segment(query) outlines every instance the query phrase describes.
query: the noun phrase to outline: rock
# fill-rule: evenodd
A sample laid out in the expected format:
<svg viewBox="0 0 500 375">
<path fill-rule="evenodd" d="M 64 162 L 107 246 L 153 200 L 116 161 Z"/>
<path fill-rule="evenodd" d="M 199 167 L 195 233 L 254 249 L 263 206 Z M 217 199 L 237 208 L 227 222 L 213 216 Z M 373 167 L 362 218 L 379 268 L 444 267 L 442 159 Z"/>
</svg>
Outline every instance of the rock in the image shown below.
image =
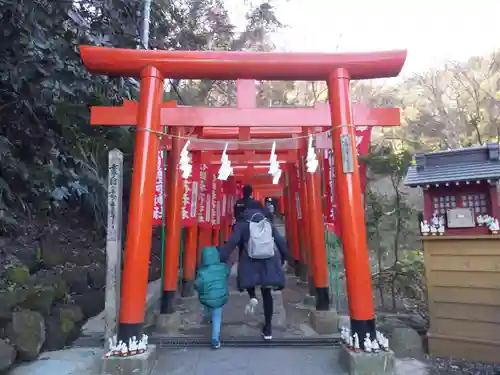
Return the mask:
<svg viewBox="0 0 500 375">
<path fill-rule="evenodd" d="M 44 244 L 44 245 L 41 251 L 41 261 L 45 266 L 49 268 L 63 265 L 66 263 L 67 259 L 66 255 L 63 250 L 56 245 L 52 245 Z"/>
<path fill-rule="evenodd" d="M 89 282 L 90 280 L 90 285 L 92 289 L 96 289 L 98 290 L 104 288 L 106 281 L 106 268 L 102 265 L 98 264 L 91 266 L 88 272 Z"/>
<path fill-rule="evenodd" d="M 105 264 L 105 256 L 103 250 L 90 250 L 85 251 L 76 251 L 70 254 L 68 254 L 69 262 L 74 264 L 78 266 L 87 266 L 95 264 Z"/>
<path fill-rule="evenodd" d="M 11 291 L 7 290 L 1 290 L 0 293 L 0 321 L 6 320 L 10 320 L 11 318 L 11 308 L 15 305 L 13 293 Z"/>
<path fill-rule="evenodd" d="M 19 358 L 23 360 L 32 360 L 36 359 L 45 341 L 45 324 L 42 315 L 36 311 L 22 310 L 23 311 L 13 312 L 12 319 L 7 328 L 7 334 L 10 340 L 14 345 L 17 350 Z"/>
<path fill-rule="evenodd" d="M 389 343 L 390 347 L 394 352 L 397 357 L 406 358 L 423 359 L 424 355 L 422 340 L 420 336 L 416 331 L 411 328 L 406 327 L 406 328 L 397 327 L 392 330 L 392 333 L 389 339 Z"/>
<path fill-rule="evenodd" d="M 388 337 L 392 335 L 393 330 L 396 328 L 405 328 L 408 326 L 400 320 L 394 317 L 379 316 L 377 323 L 377 330 L 378 330 Z"/>
<path fill-rule="evenodd" d="M 90 318 L 99 314 L 104 308 L 104 291 L 91 291 L 81 295 L 76 295 L 72 296 L 75 303 L 77 305 L 81 308 L 83 313 L 86 318 Z"/>
<path fill-rule="evenodd" d="M 26 266 L 12 253 L 10 249 L 6 253 L 2 252 L 0 255 L 0 262 L 2 266 L 0 269 L 0 279 L 1 279 L 8 283 L 12 283 L 8 279 L 8 272 L 13 268 L 21 268 Z M 1 246 L 0 249 L 4 250 Z"/>
<path fill-rule="evenodd" d="M 70 269 L 66 269 L 62 271 L 61 276 L 66 282 L 68 286 L 71 293 L 79 294 L 83 294 L 90 290 L 89 285 L 88 273 L 86 269 L 81 267 L 75 267 Z"/>
<path fill-rule="evenodd" d="M 52 310 L 52 316 L 57 316 L 61 320 L 70 320 L 74 322 L 78 322 L 84 319 L 84 315 L 82 310 L 76 303 L 71 305 L 65 305 L 55 306 Z"/>
<path fill-rule="evenodd" d="M 39 269 L 41 261 L 41 253 L 39 249 L 25 248 L 19 248 L 15 253 L 18 258 L 28 268 L 31 273 L 35 272 Z"/>
<path fill-rule="evenodd" d="M 54 297 L 56 301 L 64 299 L 68 293 L 68 289 L 67 284 L 63 278 L 61 273 L 57 270 L 39 270 L 36 274 L 32 276 L 31 281 L 36 285 L 49 286 L 53 288 L 54 292 Z"/>
<path fill-rule="evenodd" d="M 16 267 L 11 267 L 7 269 L 6 274 L 6 278 L 9 282 L 19 284 L 23 284 L 27 282 L 29 278 L 30 275 L 29 270 L 26 266 L 14 266 Z"/>
<path fill-rule="evenodd" d="M 399 319 L 403 322 L 409 327 L 415 330 L 420 334 L 424 334 L 427 330 L 427 322 L 424 318 L 417 314 L 412 314 Z"/>
<path fill-rule="evenodd" d="M 2 373 L 8 369 L 13 364 L 16 357 L 16 351 L 13 346 L 12 346 L 4 340 L 0 339 L 0 373 Z"/>
<path fill-rule="evenodd" d="M 75 322 L 68 319 L 60 320 L 54 317 L 48 317 L 46 320 L 46 340 L 44 344 L 44 350 L 58 350 L 63 348 L 67 345 L 70 340 L 69 338 L 71 333 L 75 328 Z"/>
<path fill-rule="evenodd" d="M 67 345 L 73 338 L 76 338 L 80 327 L 79 321 L 80 323 L 84 317 L 83 313 L 80 307 L 76 305 L 60 305 L 62 306 L 57 306 L 52 309 L 52 315 L 46 319 L 46 333 L 47 335 L 44 347 L 47 350 L 55 350 L 60 349 Z"/>
<path fill-rule="evenodd" d="M 17 285 L 11 285 L 0 290 L 0 322 L 3 320 L 8 320 L 10 321 L 12 314 L 11 312 L 12 308 L 23 303 L 29 296 L 29 291 L 26 287 Z"/>
<path fill-rule="evenodd" d="M 31 310 L 40 312 L 43 315 L 48 315 L 50 311 L 52 305 L 55 299 L 55 291 L 53 287 L 45 285 L 37 285 L 33 287 L 33 291 L 29 293 L 29 297 L 21 304 L 21 307 Z"/>
</svg>

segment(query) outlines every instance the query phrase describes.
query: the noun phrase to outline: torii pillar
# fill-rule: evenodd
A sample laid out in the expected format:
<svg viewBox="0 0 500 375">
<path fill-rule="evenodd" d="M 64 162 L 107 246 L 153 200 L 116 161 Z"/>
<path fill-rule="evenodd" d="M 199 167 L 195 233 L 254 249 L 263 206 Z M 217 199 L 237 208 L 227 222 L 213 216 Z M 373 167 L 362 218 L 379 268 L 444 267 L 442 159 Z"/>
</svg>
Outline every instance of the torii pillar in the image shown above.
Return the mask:
<svg viewBox="0 0 500 375">
<path fill-rule="evenodd" d="M 335 182 L 337 186 L 339 214 L 343 236 L 342 236 L 347 289 L 351 326 L 351 332 L 359 334 L 361 348 L 364 348 L 363 338 L 368 334 L 374 339 L 376 337 L 374 307 L 366 232 L 364 205 L 363 207 L 356 143 L 355 129 L 353 125 L 350 90 L 350 81 L 351 75 L 348 69 L 342 68 L 336 68 L 329 73 L 327 81 L 332 122 L 332 145 L 334 153 Z"/>
<path fill-rule="evenodd" d="M 157 166 L 159 143 L 158 137 L 153 132 L 160 132 L 160 114 L 163 97 L 163 85 L 164 75 L 156 68 L 151 66 L 143 68 L 139 74 L 141 79 L 139 108 L 137 122 L 137 131 L 134 156 L 130 202 L 124 256 L 124 265 L 121 290 L 121 297 L 118 333 L 118 339 L 126 343 L 132 337 L 141 337 L 145 310 L 149 263 L 152 238 L 152 225 L 155 191 L 155 178 L 157 170 Z"/>
</svg>

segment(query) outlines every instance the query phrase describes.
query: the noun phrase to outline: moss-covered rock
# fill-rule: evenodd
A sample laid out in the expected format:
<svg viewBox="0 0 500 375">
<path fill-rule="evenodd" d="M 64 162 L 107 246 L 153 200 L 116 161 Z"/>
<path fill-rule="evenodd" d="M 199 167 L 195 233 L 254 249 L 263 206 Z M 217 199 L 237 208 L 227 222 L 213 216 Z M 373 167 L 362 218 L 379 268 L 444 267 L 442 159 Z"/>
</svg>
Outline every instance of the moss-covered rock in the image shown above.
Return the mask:
<svg viewBox="0 0 500 375">
<path fill-rule="evenodd" d="M 29 297 L 21 304 L 21 307 L 25 308 L 30 310 L 37 311 L 44 315 L 48 315 L 51 309 L 51 307 L 55 299 L 55 291 L 52 286 L 42 285 L 35 285 L 30 293 Z"/>
<path fill-rule="evenodd" d="M 104 295 L 104 291 L 91 291 L 84 294 L 72 296 L 76 305 L 77 305 L 82 309 L 83 313 L 86 318 L 90 318 L 97 315 L 103 310 L 105 306 Z"/>
<path fill-rule="evenodd" d="M 29 269 L 30 273 L 34 273 L 40 268 L 41 264 L 41 254 L 38 247 L 33 247 L 35 248 L 29 247 L 25 248 L 21 247 L 17 249 L 16 254 L 17 258 Z"/>
<path fill-rule="evenodd" d="M 22 304 L 29 297 L 29 293 L 28 289 L 24 286 L 16 285 L 12 285 L 5 287 L 0 290 L 0 321 L 5 320 L 10 320 L 11 318 L 13 308 Z"/>
<path fill-rule="evenodd" d="M 53 316 L 57 316 L 60 320 L 70 320 L 76 323 L 84 319 L 84 315 L 82 310 L 79 306 L 75 305 L 71 304 L 73 305 L 64 305 L 58 306 L 53 309 Z"/>
<path fill-rule="evenodd" d="M 11 267 L 7 269 L 6 276 L 7 280 L 12 283 L 21 284 L 25 284 L 29 279 L 30 274 L 29 271 L 28 267 L 22 266 L 14 266 L 16 267 Z"/>
<path fill-rule="evenodd" d="M 60 272 L 56 270 L 41 270 L 31 277 L 31 282 L 35 285 L 46 286 L 50 286 L 54 291 L 54 299 L 57 301 L 64 299 L 68 293 L 68 289 L 67 284 L 63 278 Z"/>
<path fill-rule="evenodd" d="M 47 267 L 54 267 L 66 264 L 67 259 L 63 250 L 54 245 L 44 245 L 40 252 L 41 252 L 41 262 Z"/>
<path fill-rule="evenodd" d="M 47 335 L 44 347 L 44 349 L 51 350 L 55 350 L 63 348 L 66 345 L 70 343 L 70 341 L 78 336 L 79 331 L 81 324 L 79 324 L 83 318 L 83 314 L 80 308 L 75 305 L 61 305 L 53 308 L 52 315 L 46 319 L 46 331 Z"/>
<path fill-rule="evenodd" d="M 7 290 L 1 290 L 0 293 L 0 321 L 5 320 L 10 320 L 11 316 L 11 308 L 16 305 L 15 304 L 14 299 L 12 292 L 11 292 Z"/>
<path fill-rule="evenodd" d="M 13 312 L 12 320 L 7 327 L 7 334 L 9 339 L 17 350 L 19 358 L 22 360 L 32 360 L 36 359 L 45 341 L 45 323 L 41 314 L 35 311 L 24 310 L 22 311 Z"/>
<path fill-rule="evenodd" d="M 72 268 L 64 269 L 61 274 L 61 276 L 65 281 L 68 286 L 69 292 L 77 294 L 81 294 L 85 293 L 90 290 L 89 284 L 88 273 L 86 268 L 82 267 L 74 267 Z"/>
<path fill-rule="evenodd" d="M 16 352 L 13 346 L 12 346 L 7 342 L 4 340 L 0 339 L 0 373 L 2 373 L 8 369 L 10 368 L 14 361 L 16 356 Z"/>
</svg>

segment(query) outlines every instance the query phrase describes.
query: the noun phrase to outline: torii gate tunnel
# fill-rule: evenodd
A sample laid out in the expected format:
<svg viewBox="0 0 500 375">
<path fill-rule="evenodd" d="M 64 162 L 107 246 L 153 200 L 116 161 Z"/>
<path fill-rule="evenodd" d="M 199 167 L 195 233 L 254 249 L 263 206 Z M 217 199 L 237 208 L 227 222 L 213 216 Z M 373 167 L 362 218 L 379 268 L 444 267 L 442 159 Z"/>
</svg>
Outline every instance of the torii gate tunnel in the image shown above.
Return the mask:
<svg viewBox="0 0 500 375">
<path fill-rule="evenodd" d="M 334 54 L 310 53 L 293 53 L 161 51 L 133 50 L 86 46 L 81 46 L 81 56 L 84 64 L 90 72 L 99 74 L 140 77 L 140 97 L 137 110 L 136 125 L 137 129 L 129 213 L 124 258 L 123 282 L 121 293 L 119 339 L 125 342 L 132 336 L 140 337 L 144 318 L 152 229 L 152 224 L 159 141 L 156 133 L 161 132 L 162 101 L 165 79 L 258 80 L 289 80 L 326 81 L 328 88 L 336 187 L 340 222 L 343 234 L 343 246 L 352 334 L 357 333 L 361 339 L 368 333 L 375 338 L 375 325 L 371 278 L 357 156 L 355 135 L 349 85 L 351 80 L 370 79 L 398 76 L 406 60 L 406 51 Z M 239 126 L 230 122 L 226 126 Z M 277 127 L 281 124 L 268 124 Z"/>
</svg>

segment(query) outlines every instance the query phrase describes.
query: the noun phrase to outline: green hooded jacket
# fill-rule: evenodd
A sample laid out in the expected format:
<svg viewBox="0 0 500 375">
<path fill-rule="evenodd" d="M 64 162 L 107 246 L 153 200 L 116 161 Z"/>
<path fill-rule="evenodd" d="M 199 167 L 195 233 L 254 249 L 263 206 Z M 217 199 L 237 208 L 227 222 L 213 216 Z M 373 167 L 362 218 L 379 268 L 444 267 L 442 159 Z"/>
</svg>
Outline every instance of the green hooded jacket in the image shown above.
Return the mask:
<svg viewBox="0 0 500 375">
<path fill-rule="evenodd" d="M 225 264 L 221 263 L 218 249 L 213 246 L 203 248 L 202 253 L 202 263 L 200 268 L 197 273 L 195 284 L 196 289 L 199 295 L 200 303 L 209 308 L 218 308 L 224 306 L 227 302 L 229 297 L 228 284 L 229 269 Z"/>
</svg>

